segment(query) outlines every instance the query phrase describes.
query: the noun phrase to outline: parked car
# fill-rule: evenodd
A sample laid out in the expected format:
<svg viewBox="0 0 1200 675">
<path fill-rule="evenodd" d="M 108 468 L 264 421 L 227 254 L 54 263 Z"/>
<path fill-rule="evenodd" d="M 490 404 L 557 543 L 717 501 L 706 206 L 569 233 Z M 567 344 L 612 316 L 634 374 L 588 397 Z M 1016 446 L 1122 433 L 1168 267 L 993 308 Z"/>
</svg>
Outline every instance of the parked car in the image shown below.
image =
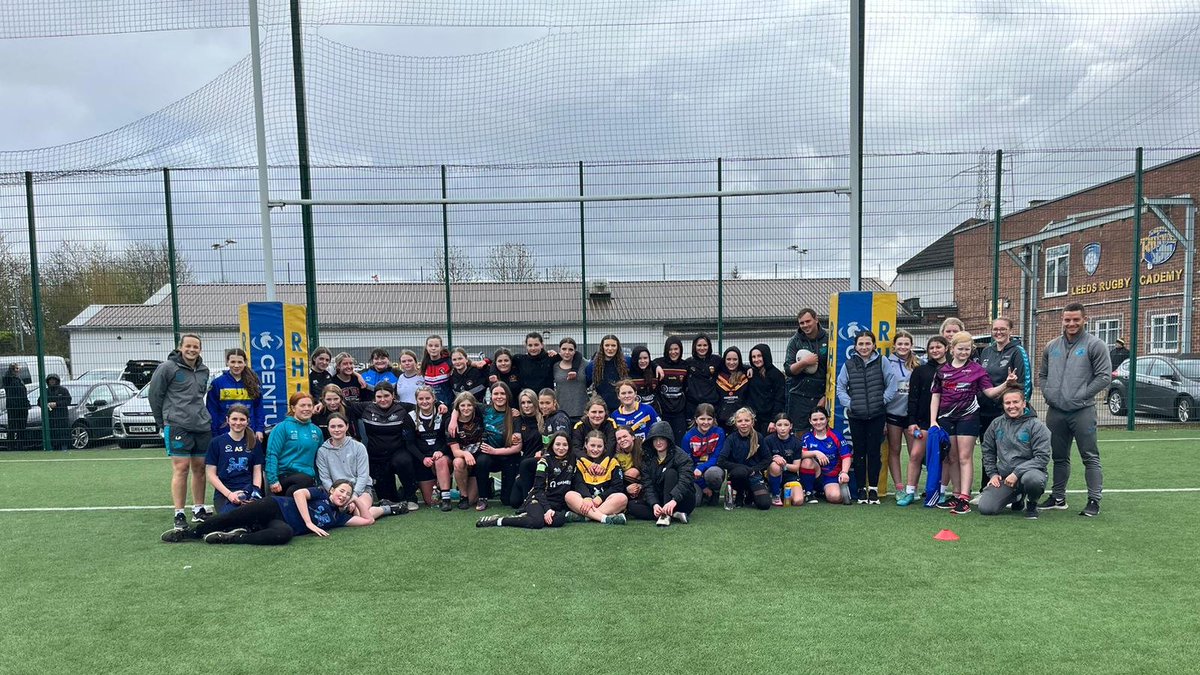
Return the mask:
<svg viewBox="0 0 1200 675">
<path fill-rule="evenodd" d="M 161 430 L 155 422 L 148 400 L 148 386 L 144 386 L 137 395 L 113 411 L 112 424 L 112 435 L 116 438 L 118 446 L 122 448 L 135 448 L 145 444 L 162 444 Z"/>
<path fill-rule="evenodd" d="M 80 382 L 89 382 L 118 380 L 122 379 L 123 369 L 115 368 L 97 368 L 86 371 L 74 380 Z"/>
<path fill-rule="evenodd" d="M 161 360 L 147 359 L 140 360 L 128 360 L 119 378 L 131 383 L 140 390 L 148 384 L 154 372 L 161 363 Z"/>
<path fill-rule="evenodd" d="M 0 357 L 0 368 L 6 369 L 10 363 L 16 363 L 21 366 L 18 375 L 26 385 L 38 382 L 39 376 L 37 355 L 9 355 Z M 64 381 L 72 379 L 70 370 L 64 358 L 60 356 L 45 355 L 44 360 L 47 374 L 56 374 Z"/>
<path fill-rule="evenodd" d="M 1136 412 L 1171 417 L 1180 422 L 1195 421 L 1197 413 L 1196 402 L 1200 400 L 1200 354 L 1187 354 L 1178 356 L 1145 356 L 1137 359 Z M 1115 415 L 1124 415 L 1127 411 L 1129 371 L 1130 362 L 1126 360 L 1114 372 L 1114 378 L 1107 391 L 1106 399 L 1109 412 Z"/>
<path fill-rule="evenodd" d="M 72 402 L 69 409 L 69 420 L 71 431 L 71 448 L 84 450 L 98 440 L 109 438 L 112 434 L 112 414 L 117 407 L 136 396 L 137 391 L 129 382 L 115 381 L 90 382 L 70 381 L 62 383 L 70 393 Z M 41 412 L 38 388 L 29 392 L 30 409 L 25 441 L 28 445 L 36 447 L 41 445 Z M 8 441 L 8 425 L 7 412 L 0 413 L 0 441 Z"/>
</svg>

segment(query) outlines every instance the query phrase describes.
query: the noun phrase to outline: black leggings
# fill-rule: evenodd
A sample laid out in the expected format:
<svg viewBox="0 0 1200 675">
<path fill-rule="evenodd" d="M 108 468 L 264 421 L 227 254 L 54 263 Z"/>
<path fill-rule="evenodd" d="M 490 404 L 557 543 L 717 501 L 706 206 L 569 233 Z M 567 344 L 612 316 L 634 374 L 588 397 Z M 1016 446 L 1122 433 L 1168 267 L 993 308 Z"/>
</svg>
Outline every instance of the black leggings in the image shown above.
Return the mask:
<svg viewBox="0 0 1200 675">
<path fill-rule="evenodd" d="M 661 481 L 654 486 L 659 495 L 659 506 L 670 501 L 670 495 L 678 484 L 681 478 L 676 470 L 669 468 L 663 471 Z M 693 476 L 689 476 L 683 478 L 688 484 L 689 489 L 684 490 L 685 496 L 676 501 L 675 512 L 689 514 L 696 508 L 696 493 Z M 630 518 L 641 520 L 656 520 L 653 511 L 654 504 L 649 504 L 643 500 L 630 500 L 626 511 Z"/>
<path fill-rule="evenodd" d="M 208 518 L 194 526 L 195 532 L 201 537 L 212 532 L 224 532 L 243 527 L 251 531 L 240 536 L 235 543 L 254 545 L 284 545 L 294 536 L 292 528 L 283 518 L 283 513 L 275 498 L 268 497 L 247 503 L 227 513 Z"/>
<path fill-rule="evenodd" d="M 754 471 L 748 466 L 739 464 L 731 467 L 727 470 L 729 482 L 743 499 L 752 500 L 756 508 L 767 511 L 771 505 L 771 499 L 767 485 L 763 480 L 761 472 Z"/>
<path fill-rule="evenodd" d="M 296 490 L 313 487 L 316 483 L 313 477 L 303 473 L 298 472 L 294 473 L 283 474 L 278 477 L 278 481 L 282 488 L 282 495 L 291 496 Z"/>
<path fill-rule="evenodd" d="M 477 481 L 478 493 L 481 498 L 492 498 L 494 494 L 492 482 L 490 474 L 497 471 L 501 472 L 500 500 L 503 505 L 516 507 L 522 500 L 513 501 L 513 491 L 516 481 L 519 464 L 516 455 L 491 455 L 481 452 L 475 455 L 476 463 L 473 474 Z"/>
<path fill-rule="evenodd" d="M 535 456 L 531 455 L 526 457 L 522 457 L 519 462 L 519 467 L 510 498 L 510 504 L 521 504 L 532 489 L 534 482 L 538 460 Z"/>
<path fill-rule="evenodd" d="M 368 455 L 369 473 L 372 479 L 377 498 L 394 502 L 401 502 L 400 493 L 397 489 L 397 477 L 403 469 L 403 462 L 398 460 L 399 456 L 408 454 L 403 452 L 398 452 L 382 455 Z M 401 465 L 399 471 L 396 465 Z"/>
<path fill-rule="evenodd" d="M 853 475 L 857 491 L 862 494 L 869 488 L 874 488 L 882 468 L 881 449 L 884 437 L 886 414 L 881 414 L 867 419 L 850 418 L 849 423 L 853 448 Z"/>
<path fill-rule="evenodd" d="M 545 521 L 545 514 L 546 510 L 542 504 L 534 502 L 525 505 L 520 513 L 515 516 L 509 516 L 503 517 L 502 526 L 537 530 L 547 527 L 562 527 L 565 523 L 566 508 L 556 510 L 548 526 Z"/>
</svg>

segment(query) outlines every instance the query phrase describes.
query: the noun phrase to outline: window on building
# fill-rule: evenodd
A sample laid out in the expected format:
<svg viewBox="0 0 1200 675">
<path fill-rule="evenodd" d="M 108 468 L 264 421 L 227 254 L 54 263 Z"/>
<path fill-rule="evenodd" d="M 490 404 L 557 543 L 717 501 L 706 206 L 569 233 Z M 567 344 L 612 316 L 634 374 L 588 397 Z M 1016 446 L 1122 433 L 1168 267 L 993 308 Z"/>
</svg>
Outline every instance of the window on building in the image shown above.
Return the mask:
<svg viewBox="0 0 1200 675">
<path fill-rule="evenodd" d="M 1121 318 L 1102 318 L 1093 320 L 1090 332 L 1102 340 L 1107 346 L 1112 347 L 1116 345 L 1116 340 L 1121 337 Z"/>
<path fill-rule="evenodd" d="M 1065 295 L 1069 292 L 1068 280 L 1070 244 L 1046 248 L 1044 288 L 1044 297 L 1049 297 Z"/>
<path fill-rule="evenodd" d="M 1149 329 L 1149 352 L 1154 353 L 1178 353 L 1180 346 L 1180 317 L 1178 313 L 1169 314 L 1151 315 Z"/>
</svg>

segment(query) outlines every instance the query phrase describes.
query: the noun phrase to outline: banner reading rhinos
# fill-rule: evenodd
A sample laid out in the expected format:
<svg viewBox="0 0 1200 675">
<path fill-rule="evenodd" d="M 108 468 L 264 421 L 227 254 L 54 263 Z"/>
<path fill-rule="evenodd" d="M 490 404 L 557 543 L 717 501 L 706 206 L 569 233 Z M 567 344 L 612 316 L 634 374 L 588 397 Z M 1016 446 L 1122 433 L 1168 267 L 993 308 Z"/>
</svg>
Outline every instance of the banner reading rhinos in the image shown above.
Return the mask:
<svg viewBox="0 0 1200 675">
<path fill-rule="evenodd" d="M 306 319 L 306 307 L 273 302 L 253 302 L 241 306 L 239 315 L 241 346 L 248 353 L 251 366 L 261 381 L 265 426 L 270 428 L 283 420 L 287 414 L 287 399 L 293 392 L 308 390 L 308 370 Z"/>
<path fill-rule="evenodd" d="M 830 327 L 829 372 L 826 396 L 831 404 L 831 426 L 846 443 L 853 447 L 853 442 L 843 406 L 838 402 L 836 395 L 836 376 L 844 362 L 853 354 L 856 333 L 864 329 L 869 329 L 877 336 L 877 348 L 884 357 L 890 354 L 896 325 L 898 296 L 895 292 L 843 292 L 831 296 L 830 313 Z M 888 465 L 886 451 L 883 446 L 868 451 L 882 453 L 881 476 L 873 477 L 871 483 L 877 485 L 881 495 L 886 494 L 888 483 L 887 477 Z M 856 453 L 864 449 L 854 448 Z"/>
</svg>

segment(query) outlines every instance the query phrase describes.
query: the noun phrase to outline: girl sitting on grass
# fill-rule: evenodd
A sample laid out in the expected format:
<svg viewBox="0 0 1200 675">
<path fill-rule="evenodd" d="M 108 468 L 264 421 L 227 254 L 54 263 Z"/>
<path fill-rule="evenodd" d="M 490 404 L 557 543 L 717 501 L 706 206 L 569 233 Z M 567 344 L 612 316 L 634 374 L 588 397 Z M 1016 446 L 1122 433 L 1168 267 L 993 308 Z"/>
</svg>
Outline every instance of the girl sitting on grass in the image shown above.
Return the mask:
<svg viewBox="0 0 1200 675">
<path fill-rule="evenodd" d="M 576 464 L 570 449 L 570 439 L 568 433 L 560 431 L 553 434 L 549 447 L 549 452 L 538 461 L 534 478 L 534 485 L 515 516 L 486 516 L 477 520 L 476 527 L 515 527 L 527 529 L 541 529 L 545 527 L 560 527 L 565 524 L 568 511 L 566 495 L 572 489 L 576 472 Z"/>
<path fill-rule="evenodd" d="M 263 485 L 263 469 L 264 459 L 261 447 L 257 444 L 255 435 L 247 433 L 250 415 L 249 409 L 241 404 L 230 405 L 226 419 L 228 432 L 215 437 L 210 444 L 205 459 L 207 481 L 214 487 L 213 503 L 214 509 L 218 514 L 227 512 L 252 499 L 261 498 Z"/>
<path fill-rule="evenodd" d="M 604 435 L 594 431 L 587 434 L 584 445 L 584 456 L 577 458 L 576 471 L 572 488 L 565 496 L 565 501 L 572 513 L 566 520 L 573 522 L 589 520 L 611 525 L 624 525 L 627 519 L 623 513 L 629 501 L 625 493 L 624 477 L 618 461 L 613 456 L 606 456 Z"/>
<path fill-rule="evenodd" d="M 312 533 L 320 537 L 327 537 L 332 529 L 345 526 L 371 526 L 377 519 L 398 513 L 398 505 L 387 507 L 371 507 L 367 513 L 360 513 L 358 504 L 353 500 L 353 489 L 349 480 L 334 481 L 330 492 L 320 488 L 304 488 L 296 490 L 291 497 L 276 496 L 251 502 L 224 514 L 209 518 L 186 529 L 173 529 L 163 533 L 160 538 L 163 542 L 172 543 L 199 540 L 212 544 L 280 545 L 288 543 L 293 537 Z"/>
</svg>

